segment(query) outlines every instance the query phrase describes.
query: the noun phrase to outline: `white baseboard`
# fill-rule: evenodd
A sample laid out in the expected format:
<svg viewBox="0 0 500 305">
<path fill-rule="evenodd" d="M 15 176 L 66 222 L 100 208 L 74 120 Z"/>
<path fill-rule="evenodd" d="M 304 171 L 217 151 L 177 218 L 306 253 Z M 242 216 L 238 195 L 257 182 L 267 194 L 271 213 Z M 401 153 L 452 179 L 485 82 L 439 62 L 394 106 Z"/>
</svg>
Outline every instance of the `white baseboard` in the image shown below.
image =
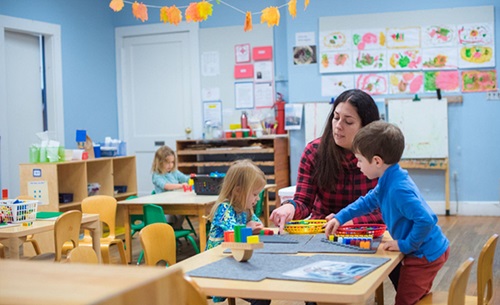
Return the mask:
<svg viewBox="0 0 500 305">
<path fill-rule="evenodd" d="M 475 202 L 458 202 L 458 207 L 456 202 L 450 202 L 450 215 L 471 216 L 500 216 L 500 202 L 492 201 L 479 201 Z M 427 202 L 433 211 L 438 215 L 446 215 L 445 201 L 429 201 Z"/>
</svg>

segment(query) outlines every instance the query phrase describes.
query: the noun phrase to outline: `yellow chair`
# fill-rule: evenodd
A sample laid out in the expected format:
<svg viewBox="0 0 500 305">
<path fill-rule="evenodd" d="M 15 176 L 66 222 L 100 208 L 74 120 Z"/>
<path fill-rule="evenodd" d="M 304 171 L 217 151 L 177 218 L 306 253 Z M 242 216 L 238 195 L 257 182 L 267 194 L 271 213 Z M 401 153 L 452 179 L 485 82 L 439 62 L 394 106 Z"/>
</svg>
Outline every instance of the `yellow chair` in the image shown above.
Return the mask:
<svg viewBox="0 0 500 305">
<path fill-rule="evenodd" d="M 79 263 L 98 264 L 98 258 L 96 253 L 92 248 L 85 246 L 77 246 L 72 250 L 68 253 L 67 260 L 68 263 Z"/>
<path fill-rule="evenodd" d="M 4 248 L 3 244 L 0 244 L 0 258 L 5 258 L 5 255 Z"/>
<path fill-rule="evenodd" d="M 192 279 L 192 278 L 187 275 L 184 275 L 183 280 L 185 284 L 186 288 L 187 300 L 187 304 L 185 305 L 203 305 L 208 304 L 206 295 L 205 295 L 201 289 Z"/>
<path fill-rule="evenodd" d="M 495 251 L 499 236 L 498 234 L 493 234 L 488 240 L 483 247 L 479 255 L 477 267 L 477 296 L 467 296 L 465 301 L 467 305 L 494 305 L 492 300 L 493 296 L 493 267 Z"/>
<path fill-rule="evenodd" d="M 70 241 L 73 247 L 77 247 L 79 243 L 79 239 L 82 216 L 82 212 L 76 210 L 72 210 L 64 213 L 57 218 L 54 225 L 54 231 L 55 253 L 43 253 L 39 255 L 31 257 L 30 260 L 47 260 L 52 259 L 56 262 L 60 262 L 62 258 L 63 253 L 65 253 L 64 244 Z"/>
<path fill-rule="evenodd" d="M 418 302 L 417 305 L 465 305 L 465 293 L 470 273 L 474 260 L 473 258 L 468 258 L 457 270 L 454 277 L 452 281 L 448 292 L 432 292 L 427 295 Z"/>
<path fill-rule="evenodd" d="M 168 223 L 153 223 L 145 227 L 140 231 L 139 235 L 142 248 L 143 248 L 145 260 L 145 264 L 149 266 L 170 266 L 176 263 L 176 239 L 174 230 Z"/>
<path fill-rule="evenodd" d="M 116 220 L 117 201 L 114 197 L 105 195 L 97 195 L 88 197 L 83 200 L 81 205 L 83 213 L 94 214 L 99 214 L 100 221 L 109 228 L 109 233 L 107 236 L 103 236 L 100 240 L 103 263 L 108 265 L 110 262 L 110 255 L 109 250 L 111 245 L 116 245 L 120 254 L 121 264 L 127 264 L 124 247 L 124 243 L 121 239 L 117 239 L 115 230 Z M 84 237 L 80 242 L 80 245 L 92 247 L 92 239 L 88 230 L 85 230 Z"/>
</svg>

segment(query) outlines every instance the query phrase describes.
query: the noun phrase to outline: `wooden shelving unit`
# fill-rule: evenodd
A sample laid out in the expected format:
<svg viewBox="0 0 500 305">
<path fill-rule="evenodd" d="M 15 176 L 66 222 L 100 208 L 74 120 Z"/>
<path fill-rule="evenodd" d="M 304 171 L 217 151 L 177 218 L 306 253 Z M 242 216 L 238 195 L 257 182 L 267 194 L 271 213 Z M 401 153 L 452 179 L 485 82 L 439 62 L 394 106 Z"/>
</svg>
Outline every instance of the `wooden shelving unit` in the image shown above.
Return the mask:
<svg viewBox="0 0 500 305">
<path fill-rule="evenodd" d="M 273 136 L 257 138 L 230 138 L 207 140 L 180 140 L 176 142 L 176 151 L 178 159 L 178 167 L 180 171 L 186 174 L 192 173 L 201 174 L 208 174 L 215 171 L 222 173 L 226 172 L 231 163 L 235 160 L 248 158 L 253 160 L 264 172 L 269 183 L 277 185 L 276 192 L 280 189 L 290 185 L 289 142 L 288 136 L 284 135 Z"/>
<path fill-rule="evenodd" d="M 20 164 L 19 168 L 20 172 L 20 194 L 32 196 L 29 192 L 28 184 L 39 182 L 47 186 L 47 193 L 42 196 L 47 202 L 43 205 L 38 206 L 38 211 L 64 211 L 72 209 L 80 209 L 81 200 L 89 196 L 87 186 L 90 183 L 100 183 L 100 188 L 97 194 L 114 196 L 118 200 L 122 200 L 132 195 L 137 195 L 137 187 L 136 160 L 135 156 L 125 156 L 123 157 L 100 158 L 78 161 L 70 161 L 54 163 L 42 163 Z M 73 201 L 68 203 L 59 203 L 59 193 L 69 193 L 73 194 Z M 114 194 L 114 186 L 127 186 L 127 192 Z"/>
</svg>

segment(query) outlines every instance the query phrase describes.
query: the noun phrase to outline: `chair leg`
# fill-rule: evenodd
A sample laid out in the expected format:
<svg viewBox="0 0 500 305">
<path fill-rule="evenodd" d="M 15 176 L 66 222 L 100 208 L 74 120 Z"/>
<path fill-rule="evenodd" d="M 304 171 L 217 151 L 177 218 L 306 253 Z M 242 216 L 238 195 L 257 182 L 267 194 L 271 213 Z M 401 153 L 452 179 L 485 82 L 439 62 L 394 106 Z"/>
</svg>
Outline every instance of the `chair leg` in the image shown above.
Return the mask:
<svg viewBox="0 0 500 305">
<path fill-rule="evenodd" d="M 137 265 L 141 265 L 140 264 L 142 261 L 144 254 L 144 250 L 141 250 L 140 254 L 137 261 Z"/>
<path fill-rule="evenodd" d="M 26 242 L 30 242 L 32 245 L 36 254 L 36 255 L 40 255 L 42 253 L 38 243 L 35 239 L 30 238 L 26 240 Z"/>
<path fill-rule="evenodd" d="M 376 290 L 375 293 L 375 301 L 377 305 L 383 305 L 384 303 L 384 285 L 382 282 Z"/>
<path fill-rule="evenodd" d="M 195 236 L 196 238 L 198 237 L 195 229 L 190 220 L 188 216 L 185 216 L 185 220 L 187 221 L 191 231 Z"/>
<path fill-rule="evenodd" d="M 235 298 L 227 298 L 228 304 L 229 305 L 236 305 L 236 303 Z"/>
<path fill-rule="evenodd" d="M 118 249 L 120 257 L 121 264 L 122 264 L 126 265 L 127 263 L 125 251 L 124 243 L 120 240 L 119 239 L 115 241 L 111 244 L 115 244 Z"/>
<path fill-rule="evenodd" d="M 110 258 L 109 249 L 109 245 L 101 245 L 101 252 L 103 263 L 104 264 L 110 264 Z"/>
<path fill-rule="evenodd" d="M 5 255 L 4 248 L 3 244 L 0 244 L 0 258 L 5 258 Z"/>
<path fill-rule="evenodd" d="M 200 252 L 199 248 L 196 243 L 196 242 L 192 236 L 190 235 L 189 235 L 185 238 L 187 238 L 195 250 L 195 251 L 198 255 Z"/>
</svg>

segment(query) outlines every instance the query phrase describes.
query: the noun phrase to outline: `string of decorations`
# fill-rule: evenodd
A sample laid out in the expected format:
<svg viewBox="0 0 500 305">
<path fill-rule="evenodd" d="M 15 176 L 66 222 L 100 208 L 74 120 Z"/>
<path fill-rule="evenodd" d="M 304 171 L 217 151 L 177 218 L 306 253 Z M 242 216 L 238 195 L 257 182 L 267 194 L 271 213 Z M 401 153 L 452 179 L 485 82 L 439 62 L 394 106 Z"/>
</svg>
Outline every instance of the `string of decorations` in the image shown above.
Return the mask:
<svg viewBox="0 0 500 305">
<path fill-rule="evenodd" d="M 144 22 L 148 20 L 148 8 L 160 8 L 160 22 L 178 25 L 183 19 L 181 9 L 185 9 L 184 14 L 186 22 L 200 22 L 206 20 L 212 15 L 213 9 L 213 0 L 203 0 L 199 2 L 193 2 L 186 6 L 177 7 L 174 5 L 170 6 L 157 6 L 141 3 L 123 0 L 111 0 L 109 6 L 113 11 L 117 12 L 121 11 L 126 3 L 131 5 L 132 13 L 135 18 Z M 252 31 L 252 15 L 261 14 L 260 23 L 267 23 L 268 27 L 279 25 L 280 17 L 280 13 L 279 9 L 288 6 L 288 12 L 292 18 L 296 18 L 297 8 L 297 0 L 291 0 L 280 6 L 270 6 L 258 12 L 243 11 L 229 4 L 222 0 L 215 0 L 217 4 L 225 5 L 245 15 L 244 26 L 244 31 Z M 304 11 L 308 7 L 310 0 L 304 0 Z"/>
</svg>

